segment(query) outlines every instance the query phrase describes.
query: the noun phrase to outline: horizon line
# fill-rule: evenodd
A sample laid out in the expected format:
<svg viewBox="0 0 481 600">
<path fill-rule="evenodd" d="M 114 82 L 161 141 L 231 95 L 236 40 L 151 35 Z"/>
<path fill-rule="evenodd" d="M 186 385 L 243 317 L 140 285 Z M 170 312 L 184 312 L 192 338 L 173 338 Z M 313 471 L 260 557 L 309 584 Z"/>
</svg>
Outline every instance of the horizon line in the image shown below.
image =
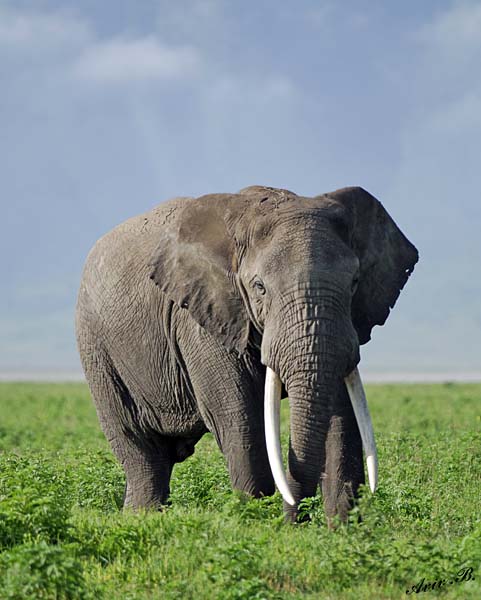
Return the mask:
<svg viewBox="0 0 481 600">
<path fill-rule="evenodd" d="M 481 371 L 417 371 L 407 370 L 403 371 L 379 370 L 369 370 L 363 371 L 361 367 L 362 379 L 367 383 L 448 383 L 452 382 L 461 383 L 481 383 Z M 7 383 L 23 382 L 40 383 L 67 383 L 71 382 L 86 383 L 85 375 L 79 370 L 60 369 L 56 370 L 50 369 L 6 369 L 0 371 L 0 382 Z"/>
</svg>

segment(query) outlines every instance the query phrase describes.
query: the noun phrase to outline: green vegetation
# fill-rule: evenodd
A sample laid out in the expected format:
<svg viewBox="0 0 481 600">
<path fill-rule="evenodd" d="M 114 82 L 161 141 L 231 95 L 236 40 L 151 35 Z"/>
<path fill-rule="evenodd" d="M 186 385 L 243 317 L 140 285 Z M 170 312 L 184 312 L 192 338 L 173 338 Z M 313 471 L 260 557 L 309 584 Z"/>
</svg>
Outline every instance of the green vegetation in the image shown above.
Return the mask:
<svg viewBox="0 0 481 600">
<path fill-rule="evenodd" d="M 135 514 L 120 512 L 124 483 L 123 475 L 99 429 L 86 385 L 78 384 L 11 384 L 0 384 L 0 599 L 204 599 L 317 599 L 402 598 L 414 584 L 452 578 L 462 568 L 473 567 L 474 580 L 445 585 L 441 590 L 427 591 L 422 597 L 481 598 L 481 385 L 389 385 L 367 386 L 380 455 L 380 486 L 374 497 L 367 491 L 345 527 L 327 531 L 320 498 L 305 500 L 303 509 L 312 516 L 311 524 L 284 525 L 279 495 L 259 501 L 247 499 L 231 492 L 224 462 L 211 436 L 204 436 L 193 457 L 175 467 L 172 485 L 172 506 L 163 513 Z M 285 404 L 283 428 L 287 440 L 287 408 Z"/>
</svg>

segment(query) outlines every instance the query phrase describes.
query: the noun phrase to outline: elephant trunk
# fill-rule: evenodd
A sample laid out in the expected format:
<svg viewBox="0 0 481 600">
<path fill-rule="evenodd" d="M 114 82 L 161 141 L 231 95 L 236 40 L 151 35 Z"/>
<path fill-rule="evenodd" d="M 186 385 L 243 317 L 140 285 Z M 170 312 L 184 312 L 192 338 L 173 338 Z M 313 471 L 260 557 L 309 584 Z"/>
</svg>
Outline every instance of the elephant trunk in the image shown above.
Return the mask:
<svg viewBox="0 0 481 600">
<path fill-rule="evenodd" d="M 322 324 L 313 335 L 298 337 L 294 344 L 297 352 L 276 353 L 275 359 L 269 362 L 274 369 L 267 368 L 265 404 L 266 439 L 269 459 L 275 482 L 285 501 L 286 514 L 293 520 L 297 514 L 297 505 L 302 498 L 314 495 L 319 482 L 323 465 L 325 440 L 333 404 L 339 392 L 338 386 L 346 384 L 358 424 L 366 455 L 370 486 L 374 492 L 377 476 L 377 458 L 372 426 L 362 385 L 357 368 L 358 356 L 356 351 L 339 342 L 339 338 L 325 333 L 326 326 Z M 289 467 L 287 477 L 284 471 L 281 457 L 279 423 L 281 379 L 286 385 L 290 403 L 290 426 Z M 300 348 L 307 343 L 308 349 Z"/>
<path fill-rule="evenodd" d="M 306 382 L 306 374 L 301 372 L 292 378 L 286 385 L 290 406 L 290 429 L 287 482 L 295 500 L 295 504 L 293 508 L 285 506 L 287 515 L 294 520 L 297 514 L 297 505 L 301 499 L 315 495 L 320 479 L 325 457 L 325 442 L 333 400 L 337 395 L 337 388 L 341 381 L 336 376 L 333 365 L 329 365 L 328 361 L 324 361 L 322 377 L 318 369 Z"/>
</svg>

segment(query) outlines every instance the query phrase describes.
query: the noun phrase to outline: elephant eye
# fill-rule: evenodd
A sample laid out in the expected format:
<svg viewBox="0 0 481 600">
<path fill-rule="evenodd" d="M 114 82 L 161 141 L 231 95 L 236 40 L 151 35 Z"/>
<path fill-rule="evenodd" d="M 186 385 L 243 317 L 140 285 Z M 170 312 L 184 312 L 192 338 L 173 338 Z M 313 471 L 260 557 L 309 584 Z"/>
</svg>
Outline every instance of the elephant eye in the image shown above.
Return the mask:
<svg viewBox="0 0 481 600">
<path fill-rule="evenodd" d="M 267 292 L 266 291 L 264 284 L 258 279 L 256 279 L 253 284 L 253 286 L 258 293 L 262 295 L 263 295 Z"/>
</svg>

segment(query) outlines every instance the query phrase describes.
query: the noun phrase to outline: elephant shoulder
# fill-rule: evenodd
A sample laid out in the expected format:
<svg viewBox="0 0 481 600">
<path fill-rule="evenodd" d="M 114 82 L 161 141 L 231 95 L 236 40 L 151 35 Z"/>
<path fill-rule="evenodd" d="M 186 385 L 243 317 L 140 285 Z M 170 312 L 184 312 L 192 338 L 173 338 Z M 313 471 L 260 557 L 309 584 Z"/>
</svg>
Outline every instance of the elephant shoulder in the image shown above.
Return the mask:
<svg viewBox="0 0 481 600">
<path fill-rule="evenodd" d="M 129 253 L 135 251 L 136 248 L 141 248 L 146 240 L 150 237 L 154 237 L 160 233 L 163 228 L 167 228 L 171 223 L 177 219 L 182 209 L 192 198 L 186 197 L 179 197 L 158 204 L 148 211 L 129 218 L 119 224 L 99 238 L 92 249 L 87 260 L 95 259 L 99 254 L 110 253 L 114 253 L 117 251 L 126 252 L 126 246 L 133 245 Z"/>
<path fill-rule="evenodd" d="M 99 238 L 90 251 L 86 260 L 82 279 L 84 286 L 88 286 L 91 293 L 99 294 L 108 290 L 115 289 L 120 285 L 128 287 L 149 283 L 148 272 L 148 261 L 157 244 L 163 229 L 167 229 L 176 218 L 190 198 L 182 197 L 170 200 L 157 205 L 147 212 L 132 217 L 121 223 Z"/>
<path fill-rule="evenodd" d="M 159 204 L 146 212 L 128 219 L 115 228 L 112 233 L 119 235 L 127 235 L 125 234 L 137 235 L 145 237 L 150 233 L 159 233 L 160 230 L 169 226 L 178 219 L 182 209 L 194 198 L 188 197 L 177 197 Z"/>
</svg>

